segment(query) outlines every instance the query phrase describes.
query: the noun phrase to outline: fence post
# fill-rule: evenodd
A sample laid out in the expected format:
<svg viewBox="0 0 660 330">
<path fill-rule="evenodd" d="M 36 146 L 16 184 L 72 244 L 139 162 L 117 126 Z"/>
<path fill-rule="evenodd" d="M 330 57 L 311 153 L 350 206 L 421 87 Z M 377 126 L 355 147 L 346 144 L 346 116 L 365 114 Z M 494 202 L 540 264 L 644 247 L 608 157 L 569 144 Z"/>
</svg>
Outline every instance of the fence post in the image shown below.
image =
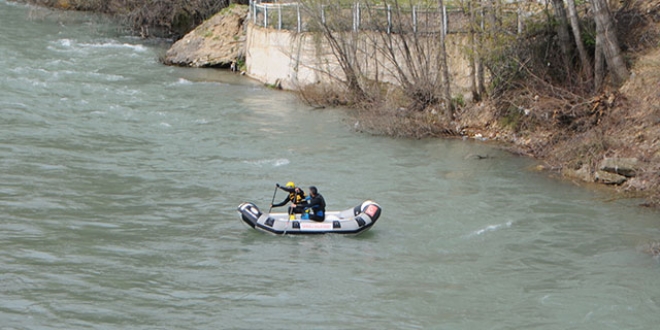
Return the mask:
<svg viewBox="0 0 660 330">
<path fill-rule="evenodd" d="M 264 5 L 264 28 L 267 28 L 268 24 L 268 6 Z"/>
<path fill-rule="evenodd" d="M 254 0 L 250 0 L 251 2 L 251 7 L 253 19 L 253 24 L 255 24 L 256 26 L 257 21 L 256 4 Z"/>
<path fill-rule="evenodd" d="M 522 10 L 519 6 L 517 12 L 518 30 L 518 34 L 522 34 L 523 26 L 522 17 Z"/>
<path fill-rule="evenodd" d="M 360 4 L 361 3 L 357 2 L 355 4 L 354 2 L 353 13 L 353 32 L 357 32 L 359 30 L 360 20 Z"/>
<path fill-rule="evenodd" d="M 282 17 L 281 6 L 282 5 L 278 4 L 278 30 L 281 30 L 282 28 Z"/>
<path fill-rule="evenodd" d="M 300 7 L 300 3 L 297 3 L 296 7 L 297 9 L 297 32 L 300 33 L 301 33 L 301 22 Z"/>
<path fill-rule="evenodd" d="M 387 34 L 391 34 L 392 23 L 391 18 L 391 6 L 389 3 L 387 6 Z"/>
<path fill-rule="evenodd" d="M 416 10 L 416 6 L 413 6 L 412 9 L 413 28 L 413 32 L 416 33 L 417 31 L 417 19 Z"/>
<path fill-rule="evenodd" d="M 324 8 L 326 7 L 323 5 L 320 6 L 321 12 L 321 17 L 323 26 L 324 25 L 326 24 L 325 12 Z"/>
<path fill-rule="evenodd" d="M 442 10 L 443 12 L 443 23 L 442 21 L 443 26 L 443 30 L 442 32 L 445 37 L 447 34 L 448 22 L 447 15 L 446 6 L 443 6 Z"/>
<path fill-rule="evenodd" d="M 356 3 L 357 8 L 356 25 L 356 33 L 360 28 L 361 13 L 360 9 L 361 7 L 359 2 Z"/>
<path fill-rule="evenodd" d="M 356 4 L 355 2 L 353 8 L 352 13 L 353 23 L 352 29 L 355 33 L 356 29 Z"/>
</svg>

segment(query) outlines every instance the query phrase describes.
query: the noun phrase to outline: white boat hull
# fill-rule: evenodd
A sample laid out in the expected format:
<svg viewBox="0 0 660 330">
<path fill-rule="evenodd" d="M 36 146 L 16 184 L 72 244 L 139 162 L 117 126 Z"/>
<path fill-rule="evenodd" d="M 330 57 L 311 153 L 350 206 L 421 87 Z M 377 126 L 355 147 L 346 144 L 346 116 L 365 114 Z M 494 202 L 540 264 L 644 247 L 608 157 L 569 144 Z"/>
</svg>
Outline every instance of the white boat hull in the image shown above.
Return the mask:
<svg viewBox="0 0 660 330">
<path fill-rule="evenodd" d="M 326 212 L 325 220 L 321 222 L 311 220 L 301 219 L 301 214 L 296 214 L 294 219 L 290 219 L 290 215 L 286 213 L 262 213 L 255 204 L 249 202 L 245 202 L 238 206 L 238 211 L 241 216 L 241 220 L 248 226 L 257 230 L 277 235 L 322 234 L 332 233 L 357 235 L 367 231 L 373 226 L 379 217 L 382 209 L 377 203 L 368 200 L 352 208 L 341 211 L 330 211 Z"/>
</svg>

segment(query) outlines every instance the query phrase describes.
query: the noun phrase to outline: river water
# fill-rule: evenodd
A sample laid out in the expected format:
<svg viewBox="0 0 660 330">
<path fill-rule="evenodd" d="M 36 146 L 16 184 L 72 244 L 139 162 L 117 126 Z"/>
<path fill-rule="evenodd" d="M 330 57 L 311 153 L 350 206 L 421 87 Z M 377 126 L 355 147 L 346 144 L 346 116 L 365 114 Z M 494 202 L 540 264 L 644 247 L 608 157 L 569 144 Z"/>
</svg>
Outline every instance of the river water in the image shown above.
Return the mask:
<svg viewBox="0 0 660 330">
<path fill-rule="evenodd" d="M 0 0 L 0 305 L 0 329 L 655 329 L 660 322 L 659 261 L 640 251 L 644 245 L 660 238 L 658 214 L 623 201 L 607 201 L 608 196 L 527 170 L 533 161 L 509 155 L 481 142 L 453 140 L 411 140 L 376 137 L 354 132 L 349 114 L 339 109 L 311 110 L 289 93 L 271 90 L 247 78 L 222 71 L 165 67 L 156 61 L 165 46 L 132 38 L 97 17 L 36 9 Z M 274 184 L 291 180 L 304 187 L 316 184 L 331 209 L 344 209 L 371 198 L 385 209 L 377 224 L 366 234 L 355 237 L 338 236 L 276 237 L 257 232 L 241 224 L 235 207 L 247 200 L 265 208 L 273 200 Z"/>
</svg>

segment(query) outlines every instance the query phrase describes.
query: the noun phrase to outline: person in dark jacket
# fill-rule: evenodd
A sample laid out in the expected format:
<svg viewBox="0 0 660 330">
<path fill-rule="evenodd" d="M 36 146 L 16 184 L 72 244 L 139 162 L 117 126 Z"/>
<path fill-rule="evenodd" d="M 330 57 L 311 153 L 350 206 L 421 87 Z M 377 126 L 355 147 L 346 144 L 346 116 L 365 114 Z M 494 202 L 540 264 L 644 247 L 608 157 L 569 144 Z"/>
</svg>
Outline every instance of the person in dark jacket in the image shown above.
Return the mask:
<svg viewBox="0 0 660 330">
<path fill-rule="evenodd" d="M 305 200 L 306 196 L 304 192 L 301 188 L 295 186 L 295 183 L 290 181 L 284 187 L 276 183 L 276 187 L 289 193 L 286 198 L 282 202 L 275 204 L 271 204 L 271 208 L 276 207 L 280 207 L 285 205 L 290 202 L 292 203 L 288 210 L 289 214 L 299 213 L 303 213 L 303 207 L 296 207 L 295 204 Z"/>
<path fill-rule="evenodd" d="M 325 212 L 326 204 L 324 199 L 322 195 L 318 193 L 318 189 L 314 186 L 310 186 L 309 191 L 310 195 L 308 199 L 296 204 L 293 204 L 294 207 L 302 206 L 305 212 L 309 212 L 309 219 L 316 221 L 324 221 L 325 217 Z"/>
</svg>

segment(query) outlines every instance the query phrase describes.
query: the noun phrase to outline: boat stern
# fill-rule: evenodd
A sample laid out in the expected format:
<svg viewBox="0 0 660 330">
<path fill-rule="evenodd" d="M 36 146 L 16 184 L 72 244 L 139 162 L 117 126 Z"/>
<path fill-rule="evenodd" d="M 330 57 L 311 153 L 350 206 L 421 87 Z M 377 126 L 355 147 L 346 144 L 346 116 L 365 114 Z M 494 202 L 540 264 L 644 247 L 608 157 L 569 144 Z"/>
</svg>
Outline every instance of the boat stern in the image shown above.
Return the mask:
<svg viewBox="0 0 660 330">
<path fill-rule="evenodd" d="M 255 228 L 258 220 L 262 213 L 257 206 L 253 203 L 247 202 L 243 202 L 245 203 L 240 204 L 237 210 L 241 216 L 242 221 L 246 224 L 252 228 Z"/>
</svg>

